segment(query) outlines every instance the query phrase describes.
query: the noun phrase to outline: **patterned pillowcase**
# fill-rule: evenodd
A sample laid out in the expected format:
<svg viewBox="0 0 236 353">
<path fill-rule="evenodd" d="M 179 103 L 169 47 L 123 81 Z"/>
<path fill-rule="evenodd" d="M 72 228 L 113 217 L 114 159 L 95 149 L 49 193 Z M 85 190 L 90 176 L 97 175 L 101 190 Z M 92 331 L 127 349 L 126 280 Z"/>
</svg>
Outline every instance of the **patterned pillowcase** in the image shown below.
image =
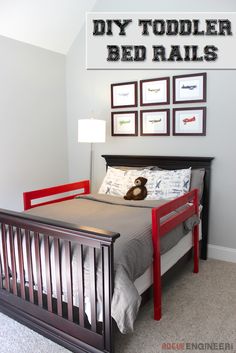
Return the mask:
<svg viewBox="0 0 236 353">
<path fill-rule="evenodd" d="M 116 168 L 108 167 L 106 175 L 98 192 L 98 193 L 116 196 L 123 196 L 124 194 L 124 190 L 123 192 L 124 186 L 124 177 L 125 171 Z"/>
<path fill-rule="evenodd" d="M 142 176 L 145 177 L 147 169 L 138 170 L 134 169 L 127 170 L 123 170 L 116 168 L 108 167 L 106 175 L 100 188 L 98 192 L 101 194 L 105 194 L 115 196 L 123 197 L 127 192 L 134 184 L 135 179 Z"/>
<path fill-rule="evenodd" d="M 164 171 L 162 170 L 150 171 L 146 171 L 146 177 L 148 181 L 146 185 L 148 192 L 147 199 L 151 200 L 156 199 L 156 200 L 161 199 L 170 199 L 178 197 L 188 192 L 190 187 L 191 172 L 191 168 L 187 169 L 173 170 Z"/>
<path fill-rule="evenodd" d="M 187 169 L 175 170 L 155 170 L 155 171 L 148 169 L 137 170 L 133 169 L 127 170 L 123 170 L 116 168 L 108 167 L 107 172 L 99 191 L 100 194 L 105 194 L 113 196 L 123 197 L 127 192 L 134 184 L 135 179 L 139 177 L 145 177 L 148 181 L 146 186 L 148 193 L 146 200 L 154 200 L 175 198 L 180 196 L 189 191 L 191 175 L 191 168 Z"/>
</svg>

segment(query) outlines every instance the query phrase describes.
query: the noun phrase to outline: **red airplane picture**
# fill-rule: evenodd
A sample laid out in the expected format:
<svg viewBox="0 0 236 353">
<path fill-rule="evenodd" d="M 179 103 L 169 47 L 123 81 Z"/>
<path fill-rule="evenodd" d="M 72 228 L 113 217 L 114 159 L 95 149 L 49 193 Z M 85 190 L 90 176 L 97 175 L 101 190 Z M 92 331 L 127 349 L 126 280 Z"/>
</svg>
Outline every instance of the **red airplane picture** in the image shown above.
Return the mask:
<svg viewBox="0 0 236 353">
<path fill-rule="evenodd" d="M 192 117 L 191 117 L 183 119 L 184 126 L 185 125 L 188 123 L 196 121 L 196 117 L 194 116 Z"/>
</svg>

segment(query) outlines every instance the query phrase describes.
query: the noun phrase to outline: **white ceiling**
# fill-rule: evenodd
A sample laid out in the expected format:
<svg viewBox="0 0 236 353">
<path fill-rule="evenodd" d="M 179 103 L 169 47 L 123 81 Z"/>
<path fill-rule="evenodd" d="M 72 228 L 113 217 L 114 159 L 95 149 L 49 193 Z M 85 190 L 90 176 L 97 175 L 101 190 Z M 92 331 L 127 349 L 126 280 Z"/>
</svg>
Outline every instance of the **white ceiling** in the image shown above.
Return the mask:
<svg viewBox="0 0 236 353">
<path fill-rule="evenodd" d="M 66 54 L 85 21 L 86 11 L 91 11 L 96 1 L 97 0 L 0 0 L 0 35 L 1 35 L 37 46 L 64 54 Z"/>
</svg>

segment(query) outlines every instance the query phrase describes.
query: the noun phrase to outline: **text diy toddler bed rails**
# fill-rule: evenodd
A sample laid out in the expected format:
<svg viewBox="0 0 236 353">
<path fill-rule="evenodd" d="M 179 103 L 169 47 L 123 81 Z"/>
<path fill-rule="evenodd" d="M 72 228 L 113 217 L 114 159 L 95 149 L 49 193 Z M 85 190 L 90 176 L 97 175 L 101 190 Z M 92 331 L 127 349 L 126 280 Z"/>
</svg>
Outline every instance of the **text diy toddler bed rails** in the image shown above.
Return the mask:
<svg viewBox="0 0 236 353">
<path fill-rule="evenodd" d="M 112 300 L 114 284 L 114 249 L 116 240 L 120 237 L 118 228 L 117 233 L 99 229 L 58 221 L 29 214 L 0 210 L 1 241 L 0 264 L 0 310 L 10 316 L 74 352 L 114 352 L 112 308 Z M 161 279 L 160 238 L 181 223 L 199 212 L 198 193 L 196 189 L 161 206 L 152 209 L 152 227 L 153 255 L 154 318 L 158 321 L 161 317 Z M 105 155 L 107 166 L 119 166 L 138 167 L 157 166 L 164 169 L 205 168 L 204 187 L 201 202 L 203 207 L 201 216 L 202 226 L 201 257 L 207 259 L 208 227 L 210 175 L 212 157 L 180 157 Z M 25 210 L 36 206 L 31 204 L 32 200 L 74 190 L 83 189 L 80 194 L 89 194 L 89 181 L 80 182 L 33 192 L 29 192 L 24 194 Z M 194 261 L 194 272 L 198 272 L 198 225 L 194 225 L 193 229 Z M 163 217 L 182 206 L 189 205 L 163 221 Z M 74 247 L 76 243 L 76 279 L 73 267 Z M 56 200 L 65 201 L 75 197 L 71 195 Z M 86 309 L 86 295 L 89 295 L 89 310 Z M 101 266 L 98 267 L 98 255 L 99 253 Z M 75 295 L 79 299 L 76 305 Z M 173 271 L 177 264 L 168 271 Z M 98 315 L 102 315 L 102 319 L 98 319 Z M 51 203 L 47 201 L 40 205 Z"/>
</svg>

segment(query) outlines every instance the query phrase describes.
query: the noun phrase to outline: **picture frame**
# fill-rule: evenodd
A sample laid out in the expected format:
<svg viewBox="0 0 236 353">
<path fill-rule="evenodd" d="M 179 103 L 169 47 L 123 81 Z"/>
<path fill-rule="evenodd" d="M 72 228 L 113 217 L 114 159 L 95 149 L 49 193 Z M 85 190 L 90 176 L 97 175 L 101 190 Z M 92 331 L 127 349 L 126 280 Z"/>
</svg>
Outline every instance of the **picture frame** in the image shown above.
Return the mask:
<svg viewBox="0 0 236 353">
<path fill-rule="evenodd" d="M 133 82 L 115 83 L 111 84 L 111 109 L 118 108 L 137 107 L 138 88 L 138 84 L 137 81 L 131 81 Z"/>
<path fill-rule="evenodd" d="M 184 135 L 193 136 L 205 136 L 206 134 L 206 107 L 192 107 L 190 108 L 177 108 L 173 109 L 173 135 L 176 136 L 186 136 Z"/>
<path fill-rule="evenodd" d="M 140 105 L 143 106 L 162 105 L 169 104 L 170 102 L 170 78 L 168 77 L 164 77 L 162 78 L 157 78 L 141 80 L 140 83 Z"/>
<path fill-rule="evenodd" d="M 140 111 L 140 135 L 143 136 L 169 136 L 170 134 L 170 110 L 168 109 L 154 109 L 152 110 L 144 110 Z"/>
<path fill-rule="evenodd" d="M 119 112 L 121 111 L 111 112 L 111 135 L 114 136 L 137 136 L 138 134 L 138 112 L 136 111 L 125 111 Z"/>
<path fill-rule="evenodd" d="M 173 76 L 173 104 L 191 103 L 195 103 L 206 102 L 207 96 L 206 98 L 207 92 L 207 73 L 198 73 L 194 74 L 182 75 L 177 76 Z"/>
</svg>

